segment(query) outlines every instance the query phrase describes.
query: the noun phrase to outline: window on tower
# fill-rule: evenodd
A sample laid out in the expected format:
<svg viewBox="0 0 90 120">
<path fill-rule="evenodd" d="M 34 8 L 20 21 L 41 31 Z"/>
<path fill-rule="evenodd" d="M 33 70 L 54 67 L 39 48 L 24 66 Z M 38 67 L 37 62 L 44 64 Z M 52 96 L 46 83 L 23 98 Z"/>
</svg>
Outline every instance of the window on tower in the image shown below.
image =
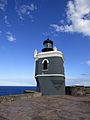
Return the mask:
<svg viewBox="0 0 90 120">
<path fill-rule="evenodd" d="M 43 68 L 43 70 L 48 70 L 49 61 L 46 59 L 45 58 L 42 62 Z"/>
<path fill-rule="evenodd" d="M 45 59 L 43 66 L 44 71 L 45 70 L 48 69 L 47 66 L 47 61 Z"/>
</svg>

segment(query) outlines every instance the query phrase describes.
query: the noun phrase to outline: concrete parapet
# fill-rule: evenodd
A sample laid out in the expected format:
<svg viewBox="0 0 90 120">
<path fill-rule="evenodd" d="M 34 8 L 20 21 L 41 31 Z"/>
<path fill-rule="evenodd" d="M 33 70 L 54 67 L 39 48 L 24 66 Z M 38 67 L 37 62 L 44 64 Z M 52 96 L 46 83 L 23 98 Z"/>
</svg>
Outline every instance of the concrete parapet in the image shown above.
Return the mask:
<svg viewBox="0 0 90 120">
<path fill-rule="evenodd" d="M 80 86 L 66 86 L 65 90 L 66 88 L 66 94 L 71 95 L 80 95 L 78 96 L 86 95 L 90 95 L 90 87 Z"/>
<path fill-rule="evenodd" d="M 0 96 L 0 103 L 7 101 L 7 102 L 11 102 L 17 100 L 28 100 L 33 97 L 40 97 L 42 94 L 39 92 L 32 91 L 34 92 L 30 91 L 30 93 L 23 94 L 13 95 L 4 96 Z"/>
</svg>

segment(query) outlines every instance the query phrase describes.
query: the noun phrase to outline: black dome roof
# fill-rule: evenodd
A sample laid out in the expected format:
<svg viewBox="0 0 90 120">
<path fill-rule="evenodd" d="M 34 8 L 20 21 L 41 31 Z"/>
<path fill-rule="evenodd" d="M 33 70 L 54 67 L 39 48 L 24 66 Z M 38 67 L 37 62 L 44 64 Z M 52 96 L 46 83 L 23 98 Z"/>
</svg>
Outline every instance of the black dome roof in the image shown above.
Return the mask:
<svg viewBox="0 0 90 120">
<path fill-rule="evenodd" d="M 53 46 L 53 41 L 48 38 L 48 39 L 43 42 L 43 45 L 47 43 L 51 43 Z"/>
</svg>

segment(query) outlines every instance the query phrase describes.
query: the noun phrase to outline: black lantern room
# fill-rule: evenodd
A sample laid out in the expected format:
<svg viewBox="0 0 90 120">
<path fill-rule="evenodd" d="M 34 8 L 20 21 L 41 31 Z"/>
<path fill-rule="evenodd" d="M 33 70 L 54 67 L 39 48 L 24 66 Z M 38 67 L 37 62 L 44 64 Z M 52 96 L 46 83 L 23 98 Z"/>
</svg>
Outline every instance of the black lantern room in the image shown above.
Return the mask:
<svg viewBox="0 0 90 120">
<path fill-rule="evenodd" d="M 43 42 L 44 48 L 43 47 L 42 52 L 54 51 L 53 50 L 53 41 L 48 38 L 48 39 Z"/>
</svg>

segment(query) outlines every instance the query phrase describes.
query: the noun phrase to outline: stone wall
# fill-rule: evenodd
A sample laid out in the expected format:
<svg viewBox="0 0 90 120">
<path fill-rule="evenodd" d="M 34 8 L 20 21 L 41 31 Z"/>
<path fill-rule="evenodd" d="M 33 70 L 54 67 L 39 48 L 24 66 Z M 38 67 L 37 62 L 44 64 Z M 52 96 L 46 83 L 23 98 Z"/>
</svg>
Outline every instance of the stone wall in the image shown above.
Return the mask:
<svg viewBox="0 0 90 120">
<path fill-rule="evenodd" d="M 0 97 L 0 103 L 5 102 L 5 101 L 9 102 L 17 100 L 27 100 L 33 97 L 40 97 L 42 94 L 39 92 L 34 92 L 36 91 L 32 92 L 34 91 L 29 91 L 28 93 L 15 95 L 1 96 Z"/>
<path fill-rule="evenodd" d="M 84 88 L 86 89 L 85 90 L 86 94 L 90 95 L 90 87 L 88 86 Z"/>
<path fill-rule="evenodd" d="M 71 95 L 80 95 L 78 96 L 86 95 L 90 95 L 90 87 L 80 86 L 66 86 L 66 94 Z"/>
</svg>

